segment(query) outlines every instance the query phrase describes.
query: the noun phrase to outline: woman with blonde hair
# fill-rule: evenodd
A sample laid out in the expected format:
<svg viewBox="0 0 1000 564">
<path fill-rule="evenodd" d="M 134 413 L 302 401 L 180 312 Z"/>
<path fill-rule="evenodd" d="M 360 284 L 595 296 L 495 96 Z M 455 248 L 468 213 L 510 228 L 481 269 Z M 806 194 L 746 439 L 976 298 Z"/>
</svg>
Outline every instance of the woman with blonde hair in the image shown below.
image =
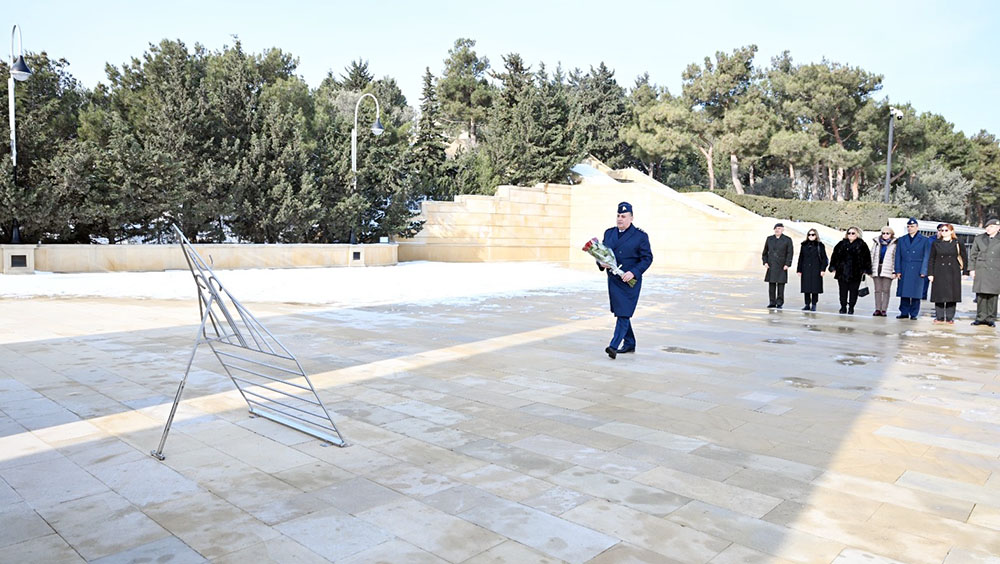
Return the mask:
<svg viewBox="0 0 1000 564">
<path fill-rule="evenodd" d="M 961 289 L 962 275 L 968 271 L 969 261 L 963 244 L 957 240 L 951 223 L 943 223 L 938 230 L 939 238 L 932 243 L 927 268 L 927 277 L 932 284 L 930 300 L 935 303 L 935 323 L 944 323 L 953 324 L 957 302 L 962 302 Z"/>
<path fill-rule="evenodd" d="M 890 227 L 886 226 L 881 229 L 880 236 L 874 239 L 871 251 L 872 278 L 874 285 L 875 310 L 873 316 L 886 317 L 889 303 L 892 282 L 895 277 L 895 267 L 896 239 L 894 235 L 894 230 Z"/>
<path fill-rule="evenodd" d="M 862 231 L 856 227 L 850 227 L 846 232 L 844 239 L 837 243 L 833 250 L 829 263 L 829 271 L 834 272 L 839 285 L 841 306 L 839 313 L 853 314 L 858 297 L 859 286 L 865 274 L 871 274 L 872 270 L 871 254 L 869 249 L 861 237 Z"/>
</svg>

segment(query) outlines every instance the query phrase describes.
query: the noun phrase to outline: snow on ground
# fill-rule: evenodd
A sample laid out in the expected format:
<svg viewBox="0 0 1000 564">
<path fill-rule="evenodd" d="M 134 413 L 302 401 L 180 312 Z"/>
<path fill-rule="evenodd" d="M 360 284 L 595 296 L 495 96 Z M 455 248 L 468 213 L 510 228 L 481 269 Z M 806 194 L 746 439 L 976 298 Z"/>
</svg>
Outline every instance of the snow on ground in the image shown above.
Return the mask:
<svg viewBox="0 0 1000 564">
<path fill-rule="evenodd" d="M 539 291 L 574 291 L 605 288 L 605 276 L 597 270 L 576 271 L 550 263 L 533 262 L 501 263 L 461 263 L 408 262 L 386 267 L 362 267 L 222 270 L 216 271 L 216 277 L 241 302 L 278 302 L 329 305 L 361 306 L 387 303 L 464 301 L 492 296 L 516 296 Z M 0 276 L 0 298 L 71 297 L 91 297 L 149 299 L 194 299 L 196 295 L 194 282 L 189 270 L 176 270 L 163 272 L 120 272 L 72 274 L 40 273 L 20 276 Z"/>
</svg>

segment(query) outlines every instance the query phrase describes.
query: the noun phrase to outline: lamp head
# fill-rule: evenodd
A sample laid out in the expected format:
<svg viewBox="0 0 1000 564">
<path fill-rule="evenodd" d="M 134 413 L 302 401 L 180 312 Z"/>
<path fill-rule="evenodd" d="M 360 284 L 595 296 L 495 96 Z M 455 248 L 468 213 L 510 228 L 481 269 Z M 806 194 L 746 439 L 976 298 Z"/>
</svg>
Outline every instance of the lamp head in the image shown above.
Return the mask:
<svg viewBox="0 0 1000 564">
<path fill-rule="evenodd" d="M 381 135 L 385 130 L 385 129 L 381 123 L 379 118 L 377 118 L 371 129 L 372 133 L 377 136 Z"/>
<path fill-rule="evenodd" d="M 24 81 L 28 79 L 32 73 L 25 61 L 23 55 L 19 55 L 15 63 L 10 67 L 10 72 L 13 78 L 18 81 Z"/>
</svg>

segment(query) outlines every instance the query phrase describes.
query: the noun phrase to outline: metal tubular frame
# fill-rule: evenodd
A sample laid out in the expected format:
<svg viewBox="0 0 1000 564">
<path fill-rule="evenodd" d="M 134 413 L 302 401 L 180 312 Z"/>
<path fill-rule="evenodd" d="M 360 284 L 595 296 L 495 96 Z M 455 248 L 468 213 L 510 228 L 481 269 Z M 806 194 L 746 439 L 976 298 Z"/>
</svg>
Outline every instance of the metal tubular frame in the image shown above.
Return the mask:
<svg viewBox="0 0 1000 564">
<path fill-rule="evenodd" d="M 247 404 L 250 414 L 265 418 L 341 447 L 347 445 L 310 380 L 293 354 L 272 334 L 223 286 L 207 263 L 203 260 L 180 230 L 174 225 L 173 230 L 179 241 L 198 290 L 199 306 L 201 321 L 187 365 L 177 391 L 157 449 L 150 452 L 153 457 L 164 461 L 163 450 L 197 351 L 201 345 L 208 345 Z M 303 396 L 233 374 L 235 371 L 303 391 Z M 219 350 L 219 345 L 241 349 L 266 359 L 270 362 Z M 261 394 L 264 389 L 283 397 L 283 401 Z M 313 407 L 312 409 L 291 405 L 294 401 Z M 305 419 L 292 411 L 304 414 L 314 419 Z"/>
</svg>

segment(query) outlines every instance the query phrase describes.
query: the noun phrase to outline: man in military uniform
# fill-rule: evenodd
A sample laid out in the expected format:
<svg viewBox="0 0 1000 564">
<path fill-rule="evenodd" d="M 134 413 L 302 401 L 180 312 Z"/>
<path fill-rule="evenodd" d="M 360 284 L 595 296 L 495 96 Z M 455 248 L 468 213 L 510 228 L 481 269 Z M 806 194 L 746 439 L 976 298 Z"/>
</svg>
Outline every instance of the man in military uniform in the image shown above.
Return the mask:
<svg viewBox="0 0 1000 564">
<path fill-rule="evenodd" d="M 636 307 L 641 290 L 643 273 L 651 266 L 653 257 L 648 236 L 645 232 L 632 224 L 633 216 L 632 206 L 627 202 L 621 202 L 617 208 L 616 226 L 604 231 L 603 244 L 613 251 L 619 266 L 624 273 L 620 277 L 615 275 L 608 269 L 610 265 L 598 263 L 599 268 L 607 271 L 608 288 L 610 301 L 610 309 L 617 319 L 613 336 L 605 351 L 612 360 L 619 354 L 635 352 L 636 343 L 630 319 Z M 629 286 L 628 281 L 636 279 L 635 286 Z"/>
<path fill-rule="evenodd" d="M 762 262 L 766 269 L 765 280 L 769 285 L 769 302 L 767 307 L 781 309 L 784 302 L 784 289 L 787 282 L 787 272 L 792 263 L 794 250 L 791 238 L 783 235 L 783 223 L 775 223 L 773 235 L 767 237 L 762 254 Z"/>
<path fill-rule="evenodd" d="M 985 225 L 986 232 L 977 236 L 974 240 L 969 257 L 969 269 L 974 278 L 973 289 L 977 297 L 977 316 L 971 325 L 987 325 L 995 328 L 997 314 L 998 298 L 1000 291 L 1000 235 L 1000 220 L 993 218 L 989 218 Z"/>
<path fill-rule="evenodd" d="M 920 301 L 927 298 L 928 281 L 926 277 L 932 239 L 919 234 L 919 224 L 916 218 L 910 217 L 906 224 L 907 234 L 898 238 L 895 256 L 895 272 L 898 279 L 897 288 L 897 295 L 900 299 L 898 320 L 908 318 L 915 320 L 919 317 Z"/>
</svg>

